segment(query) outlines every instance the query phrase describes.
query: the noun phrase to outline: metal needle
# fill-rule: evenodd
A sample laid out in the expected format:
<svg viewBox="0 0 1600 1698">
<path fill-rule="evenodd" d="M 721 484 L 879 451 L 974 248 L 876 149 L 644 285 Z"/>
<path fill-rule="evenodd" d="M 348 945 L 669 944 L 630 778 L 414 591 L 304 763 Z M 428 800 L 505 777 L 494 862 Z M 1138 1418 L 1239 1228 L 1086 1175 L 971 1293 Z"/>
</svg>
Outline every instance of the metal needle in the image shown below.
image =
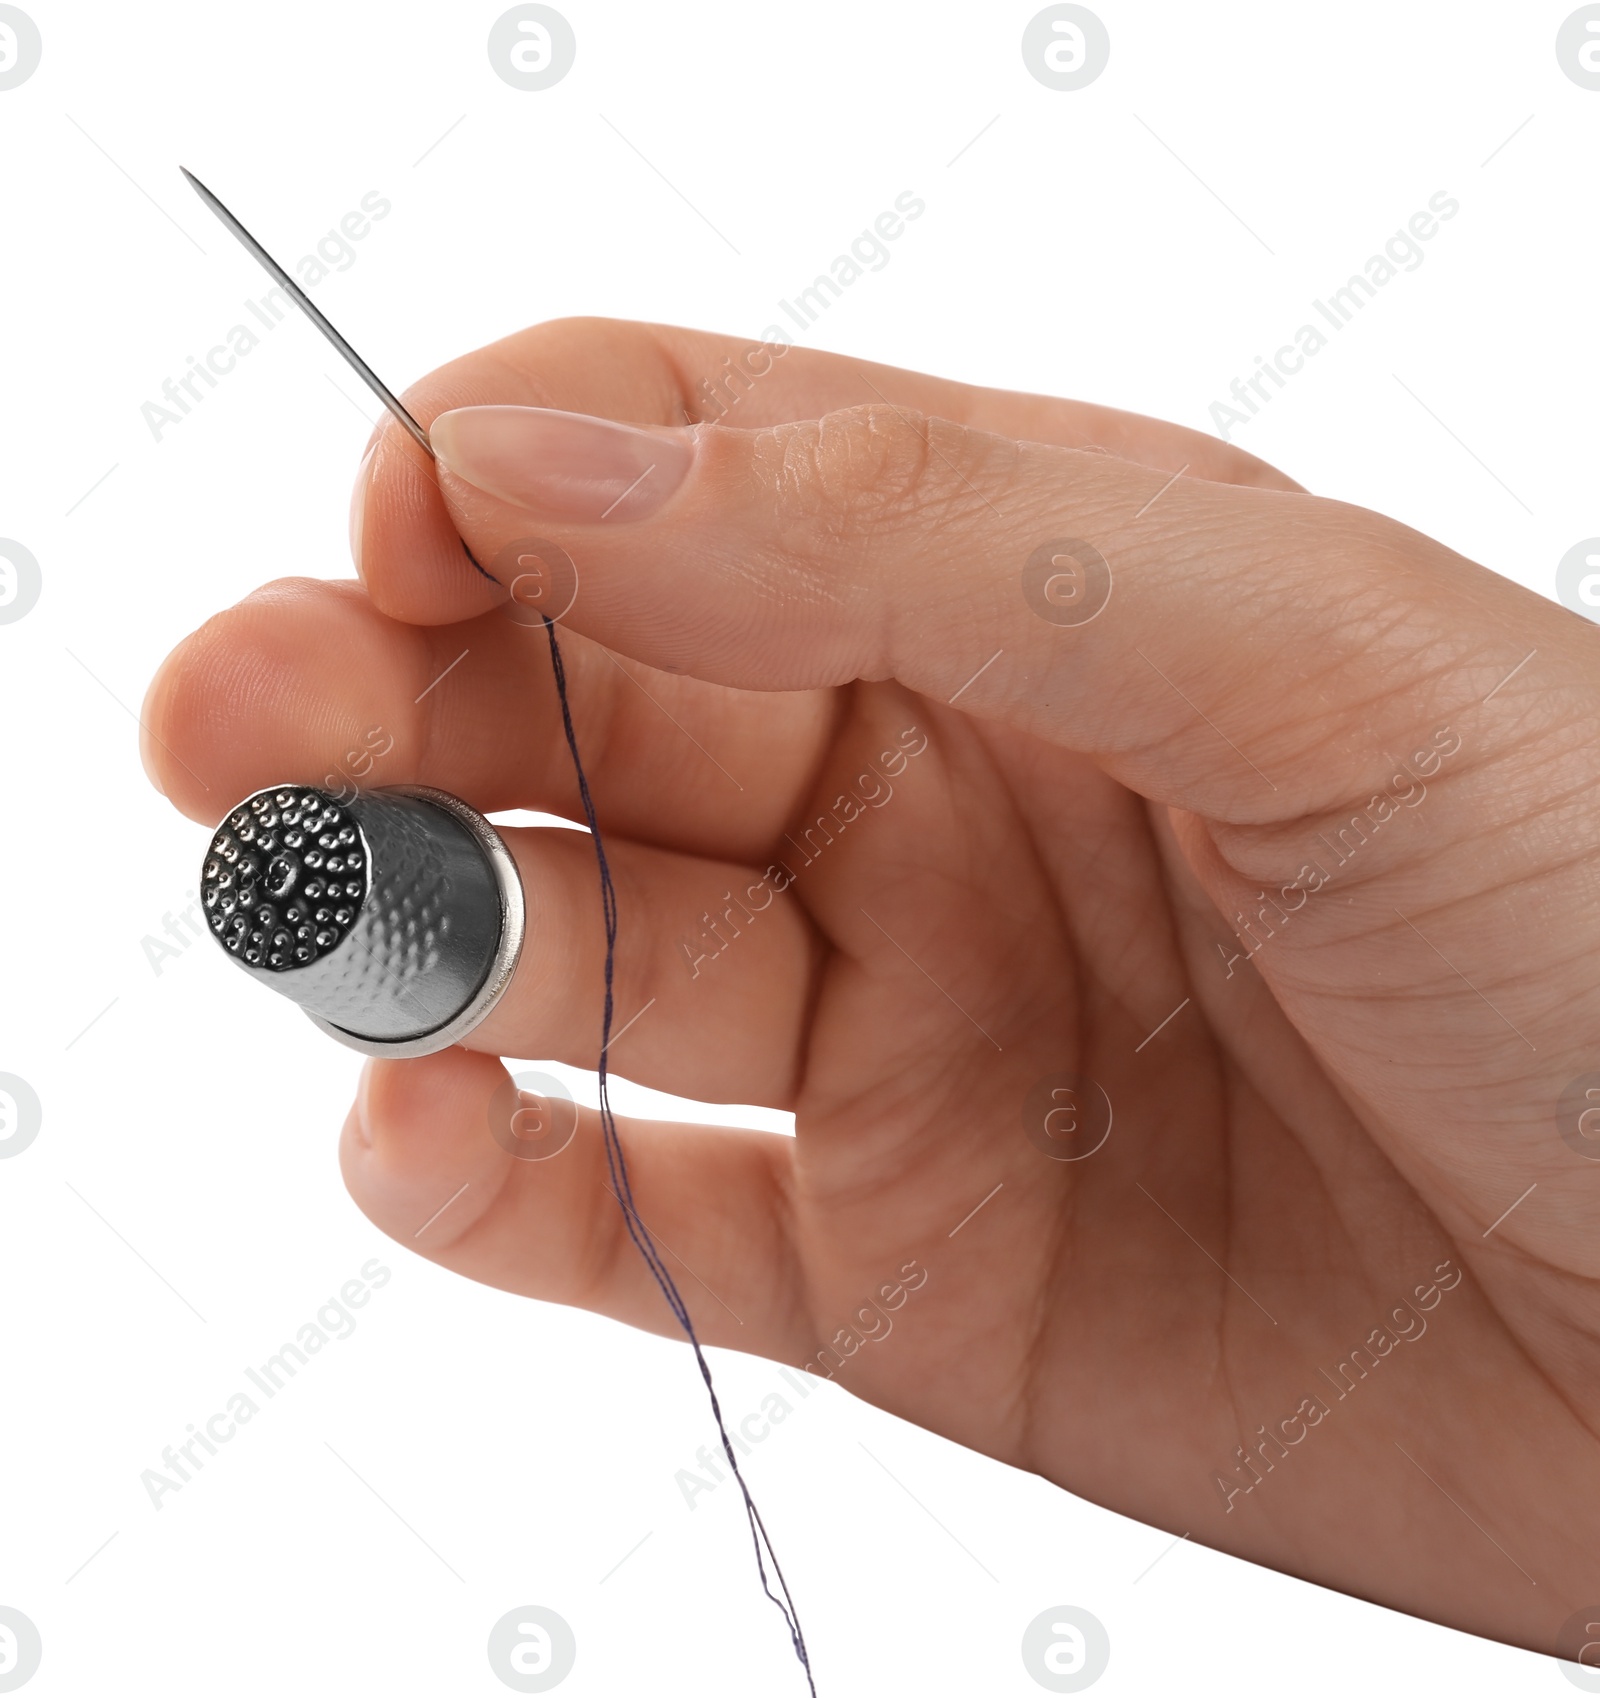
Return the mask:
<svg viewBox="0 0 1600 1698">
<path fill-rule="evenodd" d="M 193 189 L 221 222 L 283 289 L 319 331 L 432 459 L 434 453 L 426 431 L 308 297 L 299 286 L 215 194 L 188 170 L 180 166 L 180 170 Z"/>
</svg>

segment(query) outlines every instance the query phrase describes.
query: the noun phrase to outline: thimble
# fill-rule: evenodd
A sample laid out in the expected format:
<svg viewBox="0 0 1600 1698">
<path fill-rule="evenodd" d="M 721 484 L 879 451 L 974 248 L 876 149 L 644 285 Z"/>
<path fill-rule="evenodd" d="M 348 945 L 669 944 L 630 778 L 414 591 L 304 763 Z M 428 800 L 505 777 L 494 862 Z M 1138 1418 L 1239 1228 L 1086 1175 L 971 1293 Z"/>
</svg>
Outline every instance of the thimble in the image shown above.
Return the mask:
<svg viewBox="0 0 1600 1698">
<path fill-rule="evenodd" d="M 401 787 L 338 795 L 303 785 L 276 785 L 256 792 L 232 809 L 214 834 L 203 863 L 201 895 L 209 930 L 231 959 L 250 976 L 299 1004 L 323 1032 L 367 1055 L 401 1058 L 430 1054 L 460 1041 L 489 1014 L 511 980 L 524 938 L 525 904 L 518 869 L 494 827 L 464 801 L 437 789 Z"/>
</svg>

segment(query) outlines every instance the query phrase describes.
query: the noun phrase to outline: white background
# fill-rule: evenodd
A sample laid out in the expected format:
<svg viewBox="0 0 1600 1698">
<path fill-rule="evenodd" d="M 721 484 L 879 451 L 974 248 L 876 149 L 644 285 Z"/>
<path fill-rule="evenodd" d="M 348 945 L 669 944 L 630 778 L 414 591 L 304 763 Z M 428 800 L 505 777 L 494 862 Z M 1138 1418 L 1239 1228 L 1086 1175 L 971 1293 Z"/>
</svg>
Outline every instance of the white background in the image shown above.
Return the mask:
<svg viewBox="0 0 1600 1698">
<path fill-rule="evenodd" d="M 223 335 L 267 284 L 177 177 L 189 164 L 291 262 L 376 189 L 393 205 L 317 300 L 396 388 L 448 357 L 536 320 L 579 312 L 672 321 L 754 336 L 905 189 L 928 210 L 802 341 L 969 380 L 1081 396 L 1208 427 L 1208 410 L 1440 189 L 1462 208 L 1403 273 L 1235 439 L 1317 489 L 1382 509 L 1546 594 L 1562 553 L 1596 531 L 1593 171 L 1600 99 L 1560 74 L 1553 43 L 1570 5 L 1095 4 L 1112 40 L 1110 68 L 1087 90 L 1052 93 L 1026 73 L 1019 43 L 1036 4 L 562 5 L 578 36 L 576 68 L 553 90 L 519 93 L 493 74 L 484 45 L 500 6 L 27 4 L 45 41 L 38 74 L 0 97 L 4 408 L 0 415 L 0 530 L 38 555 L 44 590 L 32 614 L 0 629 L 1 1066 L 37 1089 L 44 1131 L 0 1171 L 0 1598 L 40 1626 L 45 1661 L 29 1692 L 500 1694 L 484 1652 L 491 1623 L 529 1601 L 561 1611 L 580 1648 L 565 1694 L 804 1692 L 777 1616 L 759 1595 L 732 1487 L 685 1505 L 673 1478 L 712 1433 L 698 1379 L 680 1346 L 460 1282 L 378 1236 L 342 1192 L 333 1153 L 358 1063 L 199 944 L 154 972 L 142 942 L 189 899 L 205 837 L 145 784 L 133 717 L 152 669 L 184 632 L 268 577 L 349 574 L 345 509 L 374 404 L 301 320 L 283 323 L 158 443 L 139 408 Z M 824 1694 L 1029 1694 L 1022 1629 L 1055 1603 L 1092 1609 L 1112 1637 L 1103 1694 L 1568 1691 L 1556 1665 L 1278 1576 L 1108 1514 L 822 1387 L 755 1451 L 748 1470 L 799 1599 Z M 139 1479 L 375 1254 L 394 1272 L 358 1320 L 182 1491 L 154 1510 Z M 779 1382 L 768 1363 L 719 1354 L 723 1403 L 740 1416 Z M 620 1108 L 663 1101 L 622 1084 Z"/>
</svg>

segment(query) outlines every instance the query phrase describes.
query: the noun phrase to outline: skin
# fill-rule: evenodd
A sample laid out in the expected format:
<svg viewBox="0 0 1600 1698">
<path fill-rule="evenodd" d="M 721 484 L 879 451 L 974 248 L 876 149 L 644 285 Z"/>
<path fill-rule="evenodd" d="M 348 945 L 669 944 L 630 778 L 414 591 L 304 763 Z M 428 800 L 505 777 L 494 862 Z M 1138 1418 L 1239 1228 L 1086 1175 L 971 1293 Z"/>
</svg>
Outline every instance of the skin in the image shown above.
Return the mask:
<svg viewBox="0 0 1600 1698">
<path fill-rule="evenodd" d="M 578 320 L 531 329 L 441 368 L 407 394 L 420 420 L 475 403 L 549 407 L 679 431 L 695 450 L 689 478 L 652 518 L 594 523 L 518 509 L 431 465 L 397 426 L 380 431 L 356 494 L 359 583 L 277 582 L 213 619 L 167 659 L 146 699 L 146 766 L 177 808 L 211 826 L 217 803 L 286 777 L 317 783 L 379 726 L 393 741 L 361 781 L 439 785 L 486 811 L 523 807 L 581 819 L 540 627 L 517 622 L 465 559 L 535 533 L 573 556 L 580 593 L 560 629 L 579 734 L 619 890 L 618 1019 L 615 1071 L 683 1096 L 793 1110 L 798 1136 L 623 1121 L 638 1209 L 664 1245 L 703 1340 L 821 1369 L 866 1400 L 1159 1528 L 1423 1617 L 1542 1651 L 1600 1591 L 1596 1166 L 1558 1134 L 1562 1090 L 1599 1064 L 1600 637 L 1592 626 L 1383 516 L 1317 497 L 1216 439 L 1091 405 L 986 390 L 794 348 L 712 424 L 696 391 L 749 344 L 677 330 Z M 478 1281 L 674 1333 L 608 1189 L 595 1115 L 555 1159 L 516 1161 L 488 1132 L 505 1053 L 596 1065 L 603 947 L 592 853 L 580 833 L 509 831 L 530 899 L 530 940 L 512 991 L 467 1045 L 421 1061 L 369 1063 L 341 1139 L 343 1174 L 359 1207 L 404 1245 Z M 1112 598 L 1087 624 L 1052 624 L 1023 597 L 1023 566 L 1042 541 L 1087 538 L 1112 565 Z M 712 955 L 702 922 L 782 860 L 799 876 Z M 866 806 L 805 866 L 790 841 L 851 790 Z M 1047 1125 L 1037 1089 L 1060 1074 L 1079 1081 Z M 925 738 L 892 775 L 880 757 Z"/>
</svg>

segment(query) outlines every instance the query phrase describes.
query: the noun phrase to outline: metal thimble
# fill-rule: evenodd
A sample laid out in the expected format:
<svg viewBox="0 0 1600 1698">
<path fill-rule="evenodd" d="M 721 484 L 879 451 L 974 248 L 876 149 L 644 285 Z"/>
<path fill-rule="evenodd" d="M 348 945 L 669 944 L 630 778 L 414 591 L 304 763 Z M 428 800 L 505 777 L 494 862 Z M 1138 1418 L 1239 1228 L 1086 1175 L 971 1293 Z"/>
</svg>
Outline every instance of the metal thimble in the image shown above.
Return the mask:
<svg viewBox="0 0 1600 1698">
<path fill-rule="evenodd" d="M 285 784 L 259 790 L 232 809 L 214 834 L 203 864 L 201 894 L 208 927 L 223 949 L 246 973 L 299 1004 L 323 1031 L 364 1054 L 401 1058 L 430 1054 L 458 1042 L 485 1018 L 510 983 L 526 929 L 524 895 L 515 864 L 493 825 L 460 799 L 439 790 L 407 786 L 338 796 L 309 786 Z"/>
</svg>

